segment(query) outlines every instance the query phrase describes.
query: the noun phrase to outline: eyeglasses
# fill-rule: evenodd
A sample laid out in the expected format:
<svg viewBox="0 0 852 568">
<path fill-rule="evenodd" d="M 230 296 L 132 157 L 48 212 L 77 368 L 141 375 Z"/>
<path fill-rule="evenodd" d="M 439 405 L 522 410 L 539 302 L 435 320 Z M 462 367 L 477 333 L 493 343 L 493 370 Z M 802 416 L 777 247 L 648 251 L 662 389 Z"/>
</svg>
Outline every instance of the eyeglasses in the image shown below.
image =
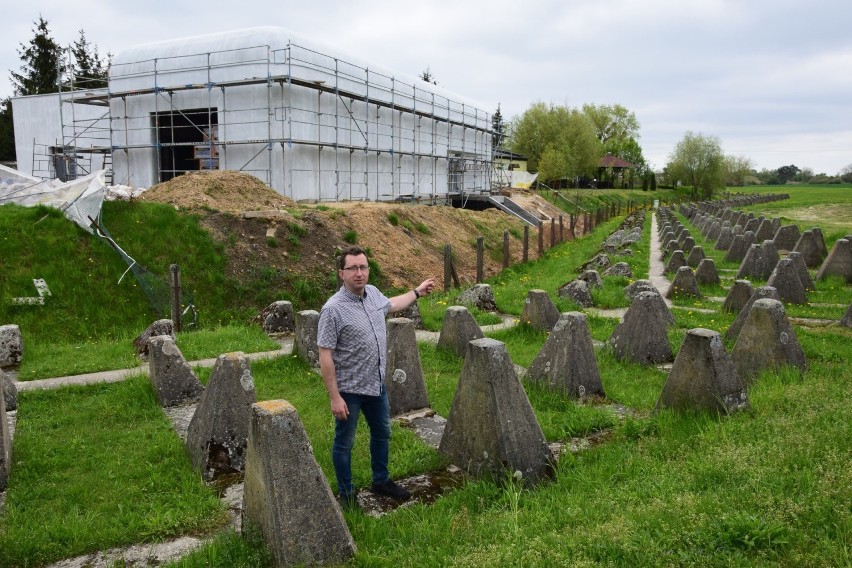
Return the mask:
<svg viewBox="0 0 852 568">
<path fill-rule="evenodd" d="M 369 271 L 369 266 L 365 265 L 360 265 L 356 266 L 351 266 L 341 269 L 347 272 L 354 273 L 359 271 L 365 273 Z"/>
</svg>

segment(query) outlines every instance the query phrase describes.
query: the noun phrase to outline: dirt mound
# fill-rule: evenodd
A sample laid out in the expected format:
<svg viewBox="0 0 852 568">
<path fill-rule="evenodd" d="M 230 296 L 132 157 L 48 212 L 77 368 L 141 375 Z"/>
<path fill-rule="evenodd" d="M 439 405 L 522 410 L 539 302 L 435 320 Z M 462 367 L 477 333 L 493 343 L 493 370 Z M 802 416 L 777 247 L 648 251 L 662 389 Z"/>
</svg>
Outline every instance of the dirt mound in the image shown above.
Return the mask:
<svg viewBox="0 0 852 568">
<path fill-rule="evenodd" d="M 474 283 L 476 271 L 476 238 L 481 235 L 485 241 L 484 275 L 488 278 L 502 269 L 502 239 L 504 231 L 509 231 L 512 262 L 518 262 L 522 255 L 523 221 L 496 210 L 474 211 L 442 206 L 357 202 L 327 203 L 315 205 L 299 204 L 279 194 L 251 175 L 232 171 L 191 172 L 152 187 L 141 195 L 140 199 L 170 204 L 200 216 L 201 222 L 226 249 L 228 276 L 246 282 L 262 274 L 274 280 L 301 278 L 314 283 L 335 273 L 335 252 L 353 242 L 370 249 L 384 276 L 386 285 L 401 288 L 415 286 L 430 275 L 442 280 L 444 244 L 452 244 L 454 264 L 463 287 Z M 563 212 L 534 194 L 524 191 L 511 197 L 550 226 L 549 219 Z M 530 258 L 536 258 L 536 230 L 530 230 Z M 246 211 L 263 212 L 243 215 Z"/>
<path fill-rule="evenodd" d="M 227 170 L 192 172 L 176 177 L 166 182 L 153 186 L 142 194 L 139 199 L 171 204 L 181 209 L 215 211 L 238 213 L 245 211 L 282 209 L 297 206 L 294 202 L 271 189 L 256 177 L 245 173 Z"/>
</svg>

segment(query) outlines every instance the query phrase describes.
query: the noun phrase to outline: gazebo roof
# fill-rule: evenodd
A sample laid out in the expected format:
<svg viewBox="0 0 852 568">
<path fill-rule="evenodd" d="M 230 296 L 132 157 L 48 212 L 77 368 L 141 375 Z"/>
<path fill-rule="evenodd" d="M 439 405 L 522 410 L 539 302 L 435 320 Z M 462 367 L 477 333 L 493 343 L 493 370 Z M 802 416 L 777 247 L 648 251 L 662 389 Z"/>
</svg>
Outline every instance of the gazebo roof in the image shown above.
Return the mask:
<svg viewBox="0 0 852 568">
<path fill-rule="evenodd" d="M 634 168 L 637 167 L 633 164 L 616 156 L 610 155 L 612 154 L 608 154 L 601 158 L 599 165 L 600 168 Z"/>
</svg>

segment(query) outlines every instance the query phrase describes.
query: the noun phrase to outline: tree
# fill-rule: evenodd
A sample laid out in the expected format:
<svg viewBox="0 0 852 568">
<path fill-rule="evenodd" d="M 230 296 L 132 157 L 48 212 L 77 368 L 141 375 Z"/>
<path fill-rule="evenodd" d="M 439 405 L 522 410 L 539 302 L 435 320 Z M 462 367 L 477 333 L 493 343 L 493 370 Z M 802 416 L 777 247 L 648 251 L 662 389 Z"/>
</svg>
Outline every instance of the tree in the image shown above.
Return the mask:
<svg viewBox="0 0 852 568">
<path fill-rule="evenodd" d="M 527 156 L 530 169 L 539 173 L 539 178 L 543 180 L 561 179 L 581 175 L 594 174 L 602 154 L 601 145 L 595 134 L 594 126 L 584 114 L 574 109 L 537 102 L 532 105 L 522 116 L 514 118 L 511 125 L 509 145 L 512 151 Z"/>
<path fill-rule="evenodd" d="M 501 111 L 499 102 L 498 107 L 494 115 L 492 115 L 492 151 L 502 147 L 502 143 L 506 137 L 506 126 Z"/>
<path fill-rule="evenodd" d="M 601 105 L 583 104 L 582 112 L 590 119 L 595 128 L 596 135 L 601 143 L 605 145 L 611 139 L 639 138 L 639 124 L 635 114 L 620 104 L 610 105 Z"/>
<path fill-rule="evenodd" d="M 680 181 L 692 186 L 692 199 L 710 199 L 715 191 L 724 189 L 725 179 L 724 157 L 719 140 L 715 137 L 698 134 L 688 131 L 677 145 L 669 160 L 667 167 L 669 177 L 673 182 Z"/>
<path fill-rule="evenodd" d="M 36 27 L 32 30 L 34 34 L 28 45 L 20 44 L 19 55 L 23 64 L 20 68 L 21 73 L 11 72 L 13 86 L 15 94 L 19 96 L 50 93 L 58 91 L 57 84 L 63 70 L 60 53 L 60 47 L 51 36 L 47 21 L 40 16 L 38 22 L 33 22 Z"/>
<path fill-rule="evenodd" d="M 16 161 L 16 154 L 14 140 L 13 117 L 12 111 L 11 98 L 7 98 L 4 100 L 0 101 L 0 161 Z"/>
<path fill-rule="evenodd" d="M 101 88 L 106 87 L 108 82 L 108 66 L 111 55 L 107 53 L 107 62 L 102 61 L 99 55 L 97 46 L 90 43 L 86 39 L 84 29 L 79 29 L 79 38 L 72 46 L 71 51 L 75 64 L 73 81 L 75 87 L 86 89 Z"/>
<path fill-rule="evenodd" d="M 776 170 L 777 178 L 779 184 L 783 185 L 794 178 L 800 171 L 798 167 L 794 165 L 787 166 L 782 166 Z"/>
<path fill-rule="evenodd" d="M 725 177 L 727 185 L 741 187 L 745 185 L 745 180 L 746 176 L 750 175 L 754 169 L 754 165 L 751 159 L 744 156 L 725 156 Z"/>
<path fill-rule="evenodd" d="M 431 72 L 429 65 L 419 76 L 420 79 L 428 83 L 436 85 L 438 84 Z"/>
<path fill-rule="evenodd" d="M 635 165 L 639 174 L 643 176 L 647 169 L 647 164 L 638 141 L 640 126 L 635 114 L 620 104 L 610 105 L 602 105 L 584 104 L 582 110 L 594 126 L 596 135 L 603 147 L 603 152 L 623 159 Z"/>
<path fill-rule="evenodd" d="M 852 162 L 838 172 L 840 176 L 842 181 L 846 183 L 852 183 Z"/>
</svg>

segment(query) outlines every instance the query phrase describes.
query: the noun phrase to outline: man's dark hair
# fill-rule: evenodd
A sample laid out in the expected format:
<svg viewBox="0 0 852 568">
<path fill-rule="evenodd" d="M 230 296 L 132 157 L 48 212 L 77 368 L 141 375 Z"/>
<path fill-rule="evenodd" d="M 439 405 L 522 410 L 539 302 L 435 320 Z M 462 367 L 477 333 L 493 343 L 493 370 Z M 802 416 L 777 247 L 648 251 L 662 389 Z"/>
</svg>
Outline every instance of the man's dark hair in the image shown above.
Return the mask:
<svg viewBox="0 0 852 568">
<path fill-rule="evenodd" d="M 338 259 L 339 261 L 339 269 L 345 269 L 346 257 L 349 256 L 357 256 L 362 254 L 366 256 L 366 251 L 360 247 L 352 245 L 348 247 L 342 251 Z"/>
</svg>

